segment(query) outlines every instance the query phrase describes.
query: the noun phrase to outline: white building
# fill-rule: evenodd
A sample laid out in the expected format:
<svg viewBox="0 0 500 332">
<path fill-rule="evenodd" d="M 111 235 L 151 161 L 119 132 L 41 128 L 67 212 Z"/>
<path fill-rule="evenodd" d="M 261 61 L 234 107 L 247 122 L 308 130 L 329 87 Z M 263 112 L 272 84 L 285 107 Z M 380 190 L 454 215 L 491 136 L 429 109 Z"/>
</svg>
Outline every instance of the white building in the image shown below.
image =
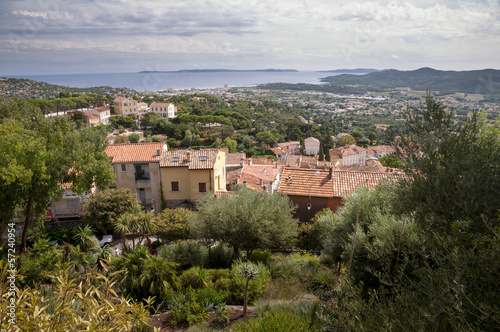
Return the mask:
<svg viewBox="0 0 500 332">
<path fill-rule="evenodd" d="M 109 123 L 109 119 L 111 115 L 110 109 L 105 107 L 99 107 L 97 108 L 88 110 L 86 113 L 90 113 L 91 114 L 99 117 L 100 123 L 101 124 L 108 125 Z"/>
<path fill-rule="evenodd" d="M 159 103 L 153 102 L 149 107 L 149 111 L 159 115 L 160 116 L 164 118 L 169 118 L 169 119 L 178 117 L 177 116 L 177 106 L 171 103 Z"/>
<path fill-rule="evenodd" d="M 320 146 L 320 142 L 317 138 L 311 137 L 309 137 L 304 140 L 304 150 L 306 155 L 315 155 L 319 154 Z"/>
</svg>

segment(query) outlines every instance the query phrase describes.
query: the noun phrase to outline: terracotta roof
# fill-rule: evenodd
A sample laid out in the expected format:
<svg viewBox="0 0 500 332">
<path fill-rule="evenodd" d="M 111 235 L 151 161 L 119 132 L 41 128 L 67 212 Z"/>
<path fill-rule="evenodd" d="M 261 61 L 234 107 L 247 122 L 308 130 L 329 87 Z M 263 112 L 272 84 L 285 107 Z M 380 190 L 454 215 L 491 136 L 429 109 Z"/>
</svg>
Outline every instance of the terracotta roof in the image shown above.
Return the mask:
<svg viewBox="0 0 500 332">
<path fill-rule="evenodd" d="M 356 190 L 356 188 L 364 186 L 368 186 L 372 187 L 377 185 L 380 181 L 393 177 L 394 173 L 371 172 L 351 171 L 334 171 L 333 174 L 334 181 L 333 182 L 333 195 L 336 197 L 342 197 Z"/>
<path fill-rule="evenodd" d="M 186 150 L 168 151 L 164 152 L 160 163 L 160 167 L 188 167 L 190 170 L 195 169 L 212 169 L 216 161 L 217 156 L 220 150 L 218 149 L 202 149 L 198 150 Z M 188 162 L 188 155 L 190 160 Z"/>
<path fill-rule="evenodd" d="M 239 168 L 234 170 L 228 171 L 226 171 L 226 184 L 238 183 L 237 182 L 241 175 L 241 172 L 242 168 Z"/>
<path fill-rule="evenodd" d="M 114 102 L 122 102 L 130 99 L 131 98 L 122 97 L 118 97 L 114 99 Z"/>
<path fill-rule="evenodd" d="M 111 158 L 113 163 L 147 162 L 159 162 L 161 157 L 157 155 L 157 151 L 160 150 L 160 154 L 165 153 L 167 148 L 165 143 L 138 143 L 116 144 L 111 144 L 107 146 L 105 151 L 107 155 Z"/>
<path fill-rule="evenodd" d="M 282 149 L 278 147 L 279 148 L 271 148 L 270 150 L 274 152 L 276 156 L 278 156 L 285 153 Z"/>
<path fill-rule="evenodd" d="M 244 160 L 246 156 L 247 155 L 243 152 L 240 152 L 238 153 L 226 153 L 226 165 L 240 165 L 243 159 Z"/>
<path fill-rule="evenodd" d="M 279 191 L 289 195 L 324 197 L 343 197 L 361 186 L 375 186 L 381 181 L 387 179 L 393 179 L 402 175 L 398 173 L 384 172 L 341 171 L 332 170 L 332 178 L 329 180 L 329 171 L 309 169 L 285 168 L 281 176 Z"/>
<path fill-rule="evenodd" d="M 110 110 L 110 109 L 106 107 L 98 107 L 94 109 L 94 111 L 101 112 L 111 111 Z"/>
<path fill-rule="evenodd" d="M 377 146 L 370 147 L 375 151 L 387 153 L 395 153 L 396 151 L 396 149 L 394 147 L 385 145 L 379 145 Z"/>
<path fill-rule="evenodd" d="M 282 173 L 280 181 L 279 191 L 289 195 L 294 195 L 322 197 L 333 197 L 333 180 L 328 178 L 329 171 L 315 170 L 307 169 L 285 168 Z"/>
</svg>

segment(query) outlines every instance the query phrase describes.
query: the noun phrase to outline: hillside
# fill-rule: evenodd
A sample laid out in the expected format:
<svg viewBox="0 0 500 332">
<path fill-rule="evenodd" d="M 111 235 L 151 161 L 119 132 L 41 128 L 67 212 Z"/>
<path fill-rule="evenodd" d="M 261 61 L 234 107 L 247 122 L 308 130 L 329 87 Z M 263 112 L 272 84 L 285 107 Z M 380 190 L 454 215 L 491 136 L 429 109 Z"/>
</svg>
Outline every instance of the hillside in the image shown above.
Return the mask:
<svg viewBox="0 0 500 332">
<path fill-rule="evenodd" d="M 414 90 L 429 90 L 437 92 L 440 94 L 448 94 L 457 92 L 468 93 L 474 93 L 488 95 L 496 95 L 500 94 L 500 70 L 489 69 L 468 71 L 443 71 L 430 68 L 422 68 L 412 71 L 401 71 L 392 69 L 379 72 L 374 72 L 363 75 L 344 74 L 335 76 L 324 77 L 322 81 L 335 85 L 368 86 L 387 89 L 402 87 L 408 87 Z"/>
<path fill-rule="evenodd" d="M 0 97 L 10 98 L 17 97 L 28 99 L 47 98 L 53 98 L 58 96 L 60 92 L 65 92 L 83 94 L 89 94 L 91 93 L 103 95 L 109 95 L 113 96 L 137 94 L 137 92 L 131 89 L 125 88 L 114 88 L 107 86 L 103 86 L 88 88 L 78 88 L 56 85 L 27 79 L 9 78 L 0 77 Z"/>
</svg>

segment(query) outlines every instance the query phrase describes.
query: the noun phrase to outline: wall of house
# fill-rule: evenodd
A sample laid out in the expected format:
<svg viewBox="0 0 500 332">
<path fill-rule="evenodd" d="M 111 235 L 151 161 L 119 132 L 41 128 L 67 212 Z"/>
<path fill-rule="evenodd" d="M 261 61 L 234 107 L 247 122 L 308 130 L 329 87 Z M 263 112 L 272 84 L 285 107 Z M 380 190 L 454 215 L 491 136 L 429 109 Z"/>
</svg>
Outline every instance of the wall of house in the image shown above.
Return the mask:
<svg viewBox="0 0 500 332">
<path fill-rule="evenodd" d="M 189 200 L 191 199 L 189 171 L 187 167 L 165 167 L 161 169 L 161 181 L 162 181 L 164 197 L 166 201 L 178 201 Z M 171 182 L 179 182 L 179 192 L 171 192 Z"/>
<path fill-rule="evenodd" d="M 298 219 L 302 222 L 306 222 L 313 218 L 315 214 L 328 207 L 328 197 L 315 197 L 292 195 L 288 195 L 291 201 L 298 206 L 295 212 L 294 217 Z M 310 211 L 306 208 L 310 201 L 312 206 Z"/>
<path fill-rule="evenodd" d="M 134 164 L 141 164 L 139 163 L 125 163 L 126 167 L 126 172 L 122 172 L 121 162 L 113 165 L 116 178 L 116 188 L 126 188 L 131 189 L 134 194 L 139 198 L 140 192 L 140 188 L 144 188 L 145 193 L 145 197 L 148 202 L 152 199 L 154 200 L 155 211 L 159 212 L 161 207 L 160 190 L 160 172 L 159 163 L 148 163 L 150 179 L 148 180 L 135 180 L 134 171 Z"/>
</svg>

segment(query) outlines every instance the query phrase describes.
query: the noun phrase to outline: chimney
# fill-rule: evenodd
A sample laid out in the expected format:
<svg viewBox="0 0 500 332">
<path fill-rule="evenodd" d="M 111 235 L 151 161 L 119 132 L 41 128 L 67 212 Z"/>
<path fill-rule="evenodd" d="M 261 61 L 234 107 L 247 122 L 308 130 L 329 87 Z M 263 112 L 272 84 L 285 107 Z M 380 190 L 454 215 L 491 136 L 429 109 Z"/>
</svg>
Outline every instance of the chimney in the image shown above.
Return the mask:
<svg viewBox="0 0 500 332">
<path fill-rule="evenodd" d="M 191 151 L 187 151 L 187 158 L 186 156 L 187 162 L 190 162 L 191 156 Z"/>
<path fill-rule="evenodd" d="M 263 184 L 263 180 L 261 177 L 259 182 L 260 186 L 264 185 Z"/>
<path fill-rule="evenodd" d="M 249 158 L 248 163 L 250 165 L 252 165 L 252 160 L 253 159 Z"/>
<path fill-rule="evenodd" d="M 330 181 L 333 177 L 333 167 L 329 167 L 328 181 L 329 179 Z"/>
<path fill-rule="evenodd" d="M 157 149 L 156 152 L 156 156 L 160 156 L 161 154 L 161 149 Z"/>
</svg>

